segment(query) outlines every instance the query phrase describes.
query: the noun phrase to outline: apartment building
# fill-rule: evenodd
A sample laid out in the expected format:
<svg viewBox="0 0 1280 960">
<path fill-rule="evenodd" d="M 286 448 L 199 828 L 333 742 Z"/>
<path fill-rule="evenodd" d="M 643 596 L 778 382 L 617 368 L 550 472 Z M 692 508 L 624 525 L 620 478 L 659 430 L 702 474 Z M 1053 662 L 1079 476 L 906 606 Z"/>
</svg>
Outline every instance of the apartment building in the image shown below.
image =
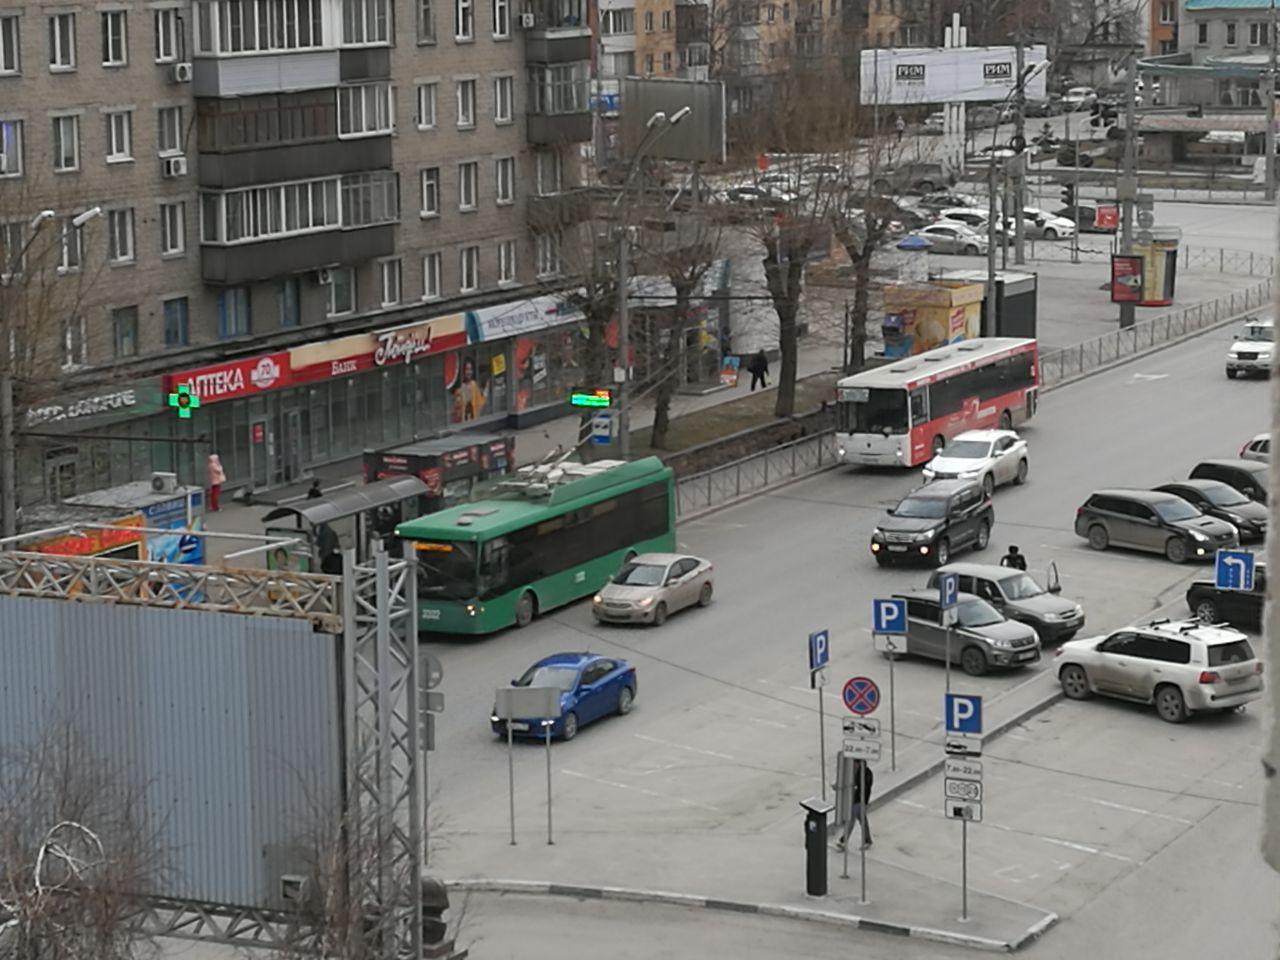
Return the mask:
<svg viewBox="0 0 1280 960">
<path fill-rule="evenodd" d="M 1151 0 L 1148 11 L 1148 52 L 1153 55 L 1164 55 L 1176 53 L 1178 49 L 1178 40 L 1179 0 Z"/>
<path fill-rule="evenodd" d="M 1265 106 L 1266 86 L 1265 74 L 1269 66 L 1274 46 L 1280 39 L 1277 35 L 1277 15 L 1269 0 L 1183 0 L 1178 27 L 1179 48 L 1195 66 L 1214 67 L 1218 69 L 1191 73 L 1169 85 L 1168 102 L 1227 108 L 1251 108 L 1259 111 Z"/>
<path fill-rule="evenodd" d="M 45 501 L 167 470 L 200 482 L 207 453 L 219 452 L 230 482 L 260 488 L 293 482 L 314 466 L 456 425 L 496 425 L 554 410 L 574 384 L 575 323 L 554 292 L 565 284 L 563 248 L 575 219 L 561 199 L 574 168 L 567 158 L 592 134 L 588 94 L 592 42 L 584 0 L 119 0 L 39 5 L 0 0 L 0 276 L 0 303 L 58 302 L 61 315 L 8 335 L 39 340 L 53 360 L 23 377 L 20 461 L 24 503 Z M 191 419 L 178 419 L 164 401 L 181 384 L 202 401 Z"/>
</svg>

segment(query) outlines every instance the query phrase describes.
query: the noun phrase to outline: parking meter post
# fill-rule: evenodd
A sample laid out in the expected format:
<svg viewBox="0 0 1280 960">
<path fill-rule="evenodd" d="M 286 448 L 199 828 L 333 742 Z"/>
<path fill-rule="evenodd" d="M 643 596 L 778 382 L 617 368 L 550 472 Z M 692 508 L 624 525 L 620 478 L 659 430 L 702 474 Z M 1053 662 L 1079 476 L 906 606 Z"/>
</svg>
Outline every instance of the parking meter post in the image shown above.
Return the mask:
<svg viewBox="0 0 1280 960">
<path fill-rule="evenodd" d="M 847 839 L 843 846 L 843 861 L 841 877 L 843 879 L 849 879 L 848 864 L 849 856 Z"/>
<path fill-rule="evenodd" d="M 891 753 L 891 771 L 896 772 L 896 713 L 894 685 L 894 663 L 896 656 L 891 654 L 889 658 L 889 702 Z"/>
<path fill-rule="evenodd" d="M 514 783 L 513 722 L 509 717 L 506 724 L 508 755 L 509 795 L 510 839 L 510 845 L 516 845 L 515 823 Z"/>
<path fill-rule="evenodd" d="M 547 795 L 547 845 L 553 845 L 552 795 L 552 764 L 551 741 L 551 729 L 553 724 L 552 720 L 543 720 L 544 725 L 546 756 Z"/>
</svg>

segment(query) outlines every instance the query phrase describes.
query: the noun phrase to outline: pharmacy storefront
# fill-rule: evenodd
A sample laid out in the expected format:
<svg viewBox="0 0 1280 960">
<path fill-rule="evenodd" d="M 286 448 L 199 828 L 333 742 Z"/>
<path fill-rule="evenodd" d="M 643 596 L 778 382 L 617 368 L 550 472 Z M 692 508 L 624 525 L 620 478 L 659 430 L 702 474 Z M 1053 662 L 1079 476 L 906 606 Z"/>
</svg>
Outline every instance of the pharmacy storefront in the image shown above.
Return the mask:
<svg viewBox="0 0 1280 960">
<path fill-rule="evenodd" d="M 297 482 L 311 466 L 359 456 L 363 451 L 406 441 L 448 429 L 512 427 L 557 415 L 578 379 L 576 339 L 581 336 L 581 314 L 555 297 L 539 297 L 299 346 L 295 348 L 168 374 L 164 379 L 166 393 L 186 384 L 201 402 L 188 421 L 169 413 L 152 418 L 152 437 L 208 437 L 208 445 L 157 442 L 153 447 L 153 469 L 176 470 L 182 479 L 203 483 L 203 459 L 211 449 L 219 454 L 230 485 L 261 489 Z"/>
</svg>

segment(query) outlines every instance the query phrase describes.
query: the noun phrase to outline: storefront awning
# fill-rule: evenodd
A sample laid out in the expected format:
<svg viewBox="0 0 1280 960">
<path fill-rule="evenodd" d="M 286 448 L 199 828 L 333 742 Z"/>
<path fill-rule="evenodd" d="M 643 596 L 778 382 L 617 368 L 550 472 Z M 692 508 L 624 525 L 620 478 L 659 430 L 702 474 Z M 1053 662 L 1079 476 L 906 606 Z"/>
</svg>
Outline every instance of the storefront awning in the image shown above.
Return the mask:
<svg viewBox="0 0 1280 960">
<path fill-rule="evenodd" d="M 429 494 L 429 489 L 421 479 L 413 476 L 397 476 L 341 491 L 330 496 L 305 500 L 296 505 L 282 506 L 271 511 L 263 517 L 263 522 L 267 523 L 287 517 L 296 517 L 311 526 L 327 523 L 383 506 L 394 504 L 409 498 Z"/>
</svg>

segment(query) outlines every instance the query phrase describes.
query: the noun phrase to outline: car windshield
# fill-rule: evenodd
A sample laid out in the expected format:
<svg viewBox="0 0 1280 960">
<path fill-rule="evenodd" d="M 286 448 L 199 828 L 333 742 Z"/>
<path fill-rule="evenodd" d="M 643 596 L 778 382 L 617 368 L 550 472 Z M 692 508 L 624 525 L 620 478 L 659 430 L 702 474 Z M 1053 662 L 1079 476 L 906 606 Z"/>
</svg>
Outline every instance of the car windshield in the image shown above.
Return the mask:
<svg viewBox="0 0 1280 960">
<path fill-rule="evenodd" d="M 1212 667 L 1228 665 L 1250 661 L 1256 657 L 1248 641 L 1243 639 L 1227 643 L 1207 646 L 1207 657 L 1208 665 Z"/>
<path fill-rule="evenodd" d="M 415 546 L 417 565 L 418 590 L 421 595 L 452 599 L 471 599 L 477 595 L 477 569 L 475 544 L 463 541 L 416 541 Z"/>
<path fill-rule="evenodd" d="M 1240 341 L 1253 342 L 1273 342 L 1275 338 L 1274 327 L 1270 325 L 1251 325 L 1244 328 L 1239 338 Z"/>
<path fill-rule="evenodd" d="M 944 498 L 924 497 L 907 497 L 898 504 L 894 511 L 894 515 L 898 517 L 930 519 L 943 518 L 946 514 L 946 502 Z"/>
<path fill-rule="evenodd" d="M 1216 506 L 1225 507 L 1236 506 L 1252 502 L 1248 498 L 1232 487 L 1226 484 L 1217 484 L 1206 488 L 1202 491 L 1208 500 Z"/>
<path fill-rule="evenodd" d="M 967 627 L 979 627 L 992 625 L 1003 622 L 1004 619 L 998 611 L 987 602 L 979 599 L 972 599 L 958 604 L 957 620 L 960 626 Z"/>
<path fill-rule="evenodd" d="M 1184 501 L 1176 500 L 1177 501 L 1161 502 L 1153 505 L 1160 517 L 1167 522 L 1173 522 L 1193 519 L 1202 515 L 1199 509 Z"/>
<path fill-rule="evenodd" d="M 1041 595 L 1047 592 L 1031 576 L 1022 573 L 1000 581 L 1000 587 L 1007 598 L 1011 600 L 1023 600 Z"/>
<path fill-rule="evenodd" d="M 662 565 L 642 563 L 631 563 L 623 566 L 614 579 L 617 584 L 632 586 L 656 586 L 663 584 L 666 567 Z"/>
<path fill-rule="evenodd" d="M 578 671 L 576 666 L 564 665 L 535 665 L 527 670 L 513 685 L 520 687 L 556 687 L 562 690 L 570 690 L 574 687 Z"/>
<path fill-rule="evenodd" d="M 981 459 L 989 456 L 991 445 L 989 441 L 966 440 L 957 440 L 945 449 L 942 456 L 949 458 L 966 459 Z"/>
</svg>

